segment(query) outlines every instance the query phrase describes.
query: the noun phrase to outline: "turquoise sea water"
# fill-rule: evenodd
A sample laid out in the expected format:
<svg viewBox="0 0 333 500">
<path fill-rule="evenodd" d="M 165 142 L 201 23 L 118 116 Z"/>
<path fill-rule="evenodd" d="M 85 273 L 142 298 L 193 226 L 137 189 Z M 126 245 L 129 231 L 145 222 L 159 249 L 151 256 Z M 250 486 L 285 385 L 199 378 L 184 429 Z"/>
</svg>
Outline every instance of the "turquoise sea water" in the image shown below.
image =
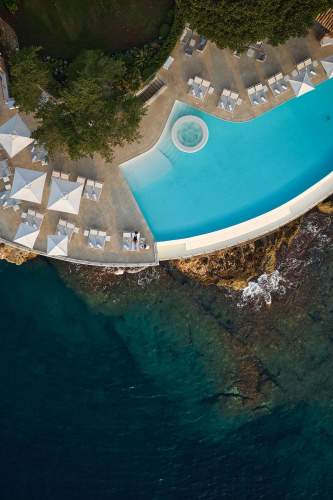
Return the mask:
<svg viewBox="0 0 333 500">
<path fill-rule="evenodd" d="M 332 294 L 333 272 L 331 254 L 321 257 L 320 265 L 307 268 L 306 279 L 300 279 L 289 294 L 261 311 L 230 309 L 230 301 L 212 287 L 188 286 L 181 277 L 175 282 L 162 269 L 146 277 L 119 278 L 119 284 L 103 294 L 80 297 L 62 281 L 52 265 L 40 259 L 18 268 L 1 262 L 0 399 L 0 500 L 203 500 L 311 500 L 331 500 L 332 494 L 333 461 L 332 404 Z M 275 374 L 280 401 L 270 412 L 256 413 L 241 423 L 237 415 L 227 415 L 228 406 L 216 412 L 220 396 L 215 383 L 223 384 L 230 370 L 239 379 L 240 367 L 227 367 L 229 347 L 239 340 L 247 349 L 240 359 L 259 358 L 266 371 L 259 385 Z M 81 271 L 76 274 L 88 283 L 95 280 Z M 73 271 L 65 266 L 61 273 L 69 279 Z M 241 415 L 245 411 L 241 403 L 237 410 Z"/>
<path fill-rule="evenodd" d="M 179 102 L 175 106 L 167 126 L 156 147 L 147 154 L 123 164 L 123 171 L 137 201 L 157 241 L 177 239 L 220 229 L 242 222 L 272 209 L 293 198 L 332 171 L 333 135 L 333 79 L 320 85 L 313 91 L 297 99 L 296 98 L 249 122 L 237 123 L 223 121 Z M 187 114 L 197 115 L 207 123 L 209 130 L 209 139 L 206 147 L 197 153 L 190 154 L 179 151 L 172 143 L 170 130 L 176 119 Z"/>
</svg>

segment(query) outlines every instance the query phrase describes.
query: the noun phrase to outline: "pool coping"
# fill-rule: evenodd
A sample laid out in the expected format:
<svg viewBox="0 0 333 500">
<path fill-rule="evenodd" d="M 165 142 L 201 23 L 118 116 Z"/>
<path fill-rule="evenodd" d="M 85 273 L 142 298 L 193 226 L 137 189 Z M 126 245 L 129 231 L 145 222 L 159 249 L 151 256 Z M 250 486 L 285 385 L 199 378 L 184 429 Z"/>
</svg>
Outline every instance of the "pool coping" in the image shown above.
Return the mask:
<svg viewBox="0 0 333 500">
<path fill-rule="evenodd" d="M 287 202 L 261 215 L 230 227 L 212 232 L 182 239 L 165 241 L 156 243 L 159 261 L 187 258 L 205 254 L 239 245 L 258 238 L 270 233 L 276 230 L 303 215 L 328 197 L 333 194 L 333 170 L 319 181 L 303 192 Z"/>
</svg>

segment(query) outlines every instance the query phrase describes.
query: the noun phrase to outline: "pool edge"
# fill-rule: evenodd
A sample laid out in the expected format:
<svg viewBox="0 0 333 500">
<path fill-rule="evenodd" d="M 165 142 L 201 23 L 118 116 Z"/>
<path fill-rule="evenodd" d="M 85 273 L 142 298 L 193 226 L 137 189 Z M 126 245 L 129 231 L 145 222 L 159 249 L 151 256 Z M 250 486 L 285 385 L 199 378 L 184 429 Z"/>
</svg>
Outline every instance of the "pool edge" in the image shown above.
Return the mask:
<svg viewBox="0 0 333 500">
<path fill-rule="evenodd" d="M 270 211 L 251 219 L 230 227 L 215 231 L 183 239 L 156 242 L 157 256 L 159 261 L 188 258 L 209 253 L 238 245 L 256 239 L 272 232 L 294 220 L 310 210 L 323 200 L 333 194 L 333 170 L 330 173 L 306 190 L 289 201 Z"/>
</svg>

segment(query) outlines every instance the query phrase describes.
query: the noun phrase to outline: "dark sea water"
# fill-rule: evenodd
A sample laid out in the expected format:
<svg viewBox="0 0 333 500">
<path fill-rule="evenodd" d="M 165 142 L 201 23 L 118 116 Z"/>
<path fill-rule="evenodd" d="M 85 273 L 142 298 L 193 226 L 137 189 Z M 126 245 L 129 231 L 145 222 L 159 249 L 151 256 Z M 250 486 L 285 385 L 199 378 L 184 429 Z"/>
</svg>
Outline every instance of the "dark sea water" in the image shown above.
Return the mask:
<svg viewBox="0 0 333 500">
<path fill-rule="evenodd" d="M 1 329 L 0 334 L 0 500 L 107 500 L 286 499 L 333 499 L 333 300 L 331 289 L 333 278 L 332 251 L 326 244 L 328 236 L 321 233 L 321 247 L 312 252 L 302 279 L 273 294 L 272 306 L 251 305 L 248 298 L 185 282 L 162 269 L 141 277 L 121 278 L 108 291 L 98 294 L 81 293 L 73 281 L 64 279 L 70 270 L 56 268 L 45 260 L 36 260 L 19 267 L 0 262 Z M 231 380 L 240 387 L 253 403 L 248 408 L 246 397 L 232 396 Z M 264 366 L 253 387 L 252 362 Z"/>
</svg>

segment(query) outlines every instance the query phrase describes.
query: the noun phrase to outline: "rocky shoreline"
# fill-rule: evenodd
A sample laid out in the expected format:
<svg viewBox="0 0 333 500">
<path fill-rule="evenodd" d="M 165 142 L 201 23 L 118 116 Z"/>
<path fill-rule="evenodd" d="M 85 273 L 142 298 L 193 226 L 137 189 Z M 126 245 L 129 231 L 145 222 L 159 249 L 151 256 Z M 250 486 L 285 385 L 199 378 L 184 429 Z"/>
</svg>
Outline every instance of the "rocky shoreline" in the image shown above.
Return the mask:
<svg viewBox="0 0 333 500">
<path fill-rule="evenodd" d="M 28 261 L 37 257 L 37 255 L 32 252 L 29 252 L 24 250 L 20 250 L 16 248 L 0 243 L 0 260 L 5 260 L 10 263 L 17 265 L 21 265 Z"/>
</svg>

